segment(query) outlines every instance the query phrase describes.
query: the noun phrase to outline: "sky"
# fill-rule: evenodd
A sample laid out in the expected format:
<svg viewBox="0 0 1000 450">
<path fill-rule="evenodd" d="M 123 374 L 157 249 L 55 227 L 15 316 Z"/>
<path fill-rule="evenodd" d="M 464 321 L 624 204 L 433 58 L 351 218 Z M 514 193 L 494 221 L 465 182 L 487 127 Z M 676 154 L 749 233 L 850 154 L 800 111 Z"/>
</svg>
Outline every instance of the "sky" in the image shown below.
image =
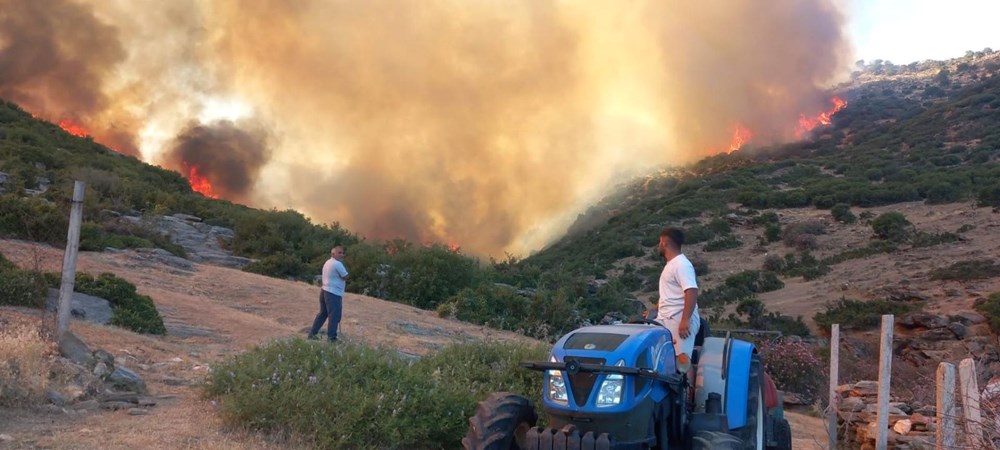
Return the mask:
<svg viewBox="0 0 1000 450">
<path fill-rule="evenodd" d="M 853 43 L 857 58 L 870 61 L 880 58 L 900 65 L 927 59 L 947 59 L 963 56 L 967 50 L 979 51 L 986 47 L 1000 51 L 1000 0 L 852 0 L 848 17 L 848 33 Z"/>
</svg>

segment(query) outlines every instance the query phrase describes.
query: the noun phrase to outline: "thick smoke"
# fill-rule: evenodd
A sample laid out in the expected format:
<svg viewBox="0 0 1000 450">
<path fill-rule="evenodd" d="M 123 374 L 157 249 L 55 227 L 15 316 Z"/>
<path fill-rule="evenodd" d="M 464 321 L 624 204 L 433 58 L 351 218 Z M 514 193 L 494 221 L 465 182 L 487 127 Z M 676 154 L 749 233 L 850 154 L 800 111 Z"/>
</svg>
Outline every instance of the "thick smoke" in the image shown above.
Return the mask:
<svg viewBox="0 0 1000 450">
<path fill-rule="evenodd" d="M 568 221 L 624 177 L 726 150 L 736 124 L 753 131 L 753 145 L 792 139 L 800 113 L 815 114 L 829 106 L 824 89 L 850 61 L 842 31 L 844 19 L 831 0 L 610 1 L 514 0 L 510 1 L 280 0 L 177 2 L 85 0 L 99 19 L 81 17 L 78 23 L 111 23 L 116 29 L 103 28 L 111 56 L 99 68 L 121 61 L 113 30 L 127 54 L 115 74 L 94 71 L 85 88 L 115 92 L 102 114 L 105 132 L 114 124 L 138 137 L 143 157 L 177 167 L 179 150 L 192 136 L 191 119 L 205 124 L 227 116 L 208 104 L 249 104 L 248 116 L 266 121 L 272 157 L 265 150 L 226 155 L 228 145 L 208 145 L 212 152 L 194 151 L 212 168 L 208 178 L 221 189 L 222 162 L 237 160 L 247 176 L 224 194 L 261 206 L 296 207 L 322 222 L 335 221 L 370 237 L 449 241 L 477 254 L 521 253 L 540 247 L 563 231 Z M 67 11 L 17 0 L 17 15 L 0 12 L 0 24 L 35 13 L 41 23 L 58 23 Z M 1 32 L 0 51 L 7 52 L 16 33 Z M 50 25 L 54 43 L 74 40 Z M 214 135 L 219 125 L 201 127 Z"/>
<path fill-rule="evenodd" d="M 105 82 L 125 57 L 125 51 L 119 42 L 116 28 L 97 19 L 89 6 L 66 0 L 37 1 L 33 0 L 0 0 L 0 98 L 20 104 L 26 110 L 54 122 L 70 119 L 89 127 L 109 108 L 110 100 L 104 90 Z M 105 124 L 100 131 L 93 131 L 97 138 L 125 153 L 137 154 L 133 138 L 134 129 Z"/>
<path fill-rule="evenodd" d="M 178 134 L 164 159 L 164 165 L 175 169 L 190 178 L 192 169 L 200 176 L 210 180 L 213 192 L 223 198 L 239 202 L 246 202 L 253 187 L 261 167 L 270 157 L 266 133 L 258 127 L 241 127 L 230 121 L 219 121 L 206 125 L 192 123 Z"/>
</svg>

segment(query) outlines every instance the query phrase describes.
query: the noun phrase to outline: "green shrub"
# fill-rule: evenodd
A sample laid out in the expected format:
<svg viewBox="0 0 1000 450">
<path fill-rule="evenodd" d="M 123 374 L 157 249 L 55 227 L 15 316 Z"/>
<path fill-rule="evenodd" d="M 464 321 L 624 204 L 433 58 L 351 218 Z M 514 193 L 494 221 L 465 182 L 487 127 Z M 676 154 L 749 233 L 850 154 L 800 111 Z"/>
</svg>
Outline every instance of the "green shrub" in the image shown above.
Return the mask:
<svg viewBox="0 0 1000 450">
<path fill-rule="evenodd" d="M 304 274 L 309 272 L 307 265 L 300 260 L 294 255 L 286 253 L 280 253 L 266 256 L 243 267 L 243 271 L 274 277 L 289 278 L 300 278 Z"/>
<path fill-rule="evenodd" d="M 776 224 L 768 224 L 765 228 L 765 237 L 768 242 L 776 242 L 781 239 L 782 229 L 780 225 Z"/>
<path fill-rule="evenodd" d="M 919 232 L 912 236 L 910 244 L 916 248 L 927 247 L 960 241 L 962 238 L 957 234 L 949 232 L 939 233 L 931 233 Z"/>
<path fill-rule="evenodd" d="M 989 324 L 994 333 L 1000 333 L 1000 292 L 991 294 L 987 299 L 981 301 L 977 301 L 974 307 L 980 313 L 989 320 Z"/>
<path fill-rule="evenodd" d="M 0 305 L 6 305 L 36 307 L 42 307 L 45 301 L 46 285 L 44 278 L 40 274 L 21 269 L 6 259 L 0 252 Z"/>
<path fill-rule="evenodd" d="M 827 330 L 834 324 L 840 324 L 842 328 L 863 329 L 876 328 L 881 322 L 881 316 L 885 314 L 901 315 L 916 309 L 916 305 L 888 300 L 881 300 L 861 301 L 842 298 L 836 302 L 827 304 L 824 311 L 815 314 L 813 319 L 819 328 Z"/>
<path fill-rule="evenodd" d="M 108 300 L 114 310 L 110 324 L 141 333 L 161 335 L 167 333 L 164 324 L 151 298 L 137 293 L 135 286 L 129 282 L 110 273 L 102 273 L 96 278 L 86 273 L 77 273 L 75 284 L 76 291 Z"/>
<path fill-rule="evenodd" d="M 826 225 L 817 220 L 806 220 L 808 221 L 790 224 L 785 227 L 782 236 L 782 240 L 787 246 L 801 250 L 811 250 L 816 249 L 818 245 L 816 238 L 817 235 L 825 234 L 826 230 Z"/>
<path fill-rule="evenodd" d="M 1000 276 L 1000 266 L 993 260 L 985 259 L 979 260 L 971 260 L 956 262 L 947 267 L 935 269 L 930 272 L 931 279 L 936 280 L 967 280 L 986 279 Z"/>
<path fill-rule="evenodd" d="M 857 219 L 851 211 L 850 205 L 844 203 L 840 203 L 835 205 L 831 209 L 831 214 L 834 219 L 839 222 L 847 224 L 851 224 L 855 223 Z"/>
<path fill-rule="evenodd" d="M 884 253 L 890 253 L 898 250 L 898 246 L 894 243 L 889 241 L 876 241 L 864 247 L 851 249 L 823 259 L 822 263 L 826 265 L 834 265 L 848 260 L 857 259 Z"/>
<path fill-rule="evenodd" d="M 80 234 L 79 249 L 85 251 L 102 251 L 106 248 L 124 249 L 129 248 L 160 248 L 180 257 L 186 257 L 186 252 L 182 246 L 170 242 L 168 238 L 156 232 L 141 226 L 120 226 L 116 224 L 111 226 L 105 227 L 92 223 L 84 223 L 81 227 Z"/>
<path fill-rule="evenodd" d="M 518 368 L 521 360 L 545 360 L 547 348 L 511 344 L 463 344 L 451 346 L 415 362 L 409 362 L 393 350 L 370 348 L 343 342 L 334 346 L 295 339 L 290 341 L 273 342 L 231 358 L 215 366 L 205 382 L 205 396 L 219 399 L 221 413 L 228 422 L 258 430 L 289 432 L 312 437 L 317 448 L 458 448 L 478 401 L 495 391 L 515 392 L 539 402 L 541 394 L 541 374 Z"/>
<path fill-rule="evenodd" d="M 727 235 L 712 240 L 706 243 L 703 249 L 707 252 L 712 252 L 719 251 L 741 247 L 744 244 L 735 235 Z"/>
<path fill-rule="evenodd" d="M 905 241 L 912 233 L 912 225 L 901 212 L 888 212 L 880 215 L 871 222 L 871 226 L 875 234 L 881 239 L 897 242 Z"/>
</svg>

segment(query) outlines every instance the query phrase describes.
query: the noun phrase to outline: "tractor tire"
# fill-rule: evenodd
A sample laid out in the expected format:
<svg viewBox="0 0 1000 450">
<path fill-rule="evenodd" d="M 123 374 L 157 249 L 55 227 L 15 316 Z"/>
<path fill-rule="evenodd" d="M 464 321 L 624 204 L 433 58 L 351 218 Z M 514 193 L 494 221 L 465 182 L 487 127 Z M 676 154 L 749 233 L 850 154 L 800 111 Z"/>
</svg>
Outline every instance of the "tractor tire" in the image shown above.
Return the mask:
<svg viewBox="0 0 1000 450">
<path fill-rule="evenodd" d="M 775 442 L 775 446 L 768 446 L 767 450 L 792 450 L 792 441 L 790 423 L 785 419 L 781 419 L 775 418 L 773 424 L 773 431 Z"/>
<path fill-rule="evenodd" d="M 765 450 L 764 419 L 765 421 L 761 377 L 763 369 L 760 357 L 755 353 L 751 359 L 749 374 L 746 419 L 746 424 L 734 433 L 743 443 L 743 450 Z"/>
<path fill-rule="evenodd" d="M 466 435 L 462 440 L 464 450 L 520 450 L 524 448 L 527 431 L 537 423 L 537 415 L 531 401 L 519 395 L 505 392 L 492 393 L 486 400 L 479 403 L 475 415 L 469 419 L 469 428 Z"/>
<path fill-rule="evenodd" d="M 698 431 L 691 439 L 691 450 L 742 450 L 745 443 L 735 436 L 724 432 L 706 431 Z"/>
</svg>

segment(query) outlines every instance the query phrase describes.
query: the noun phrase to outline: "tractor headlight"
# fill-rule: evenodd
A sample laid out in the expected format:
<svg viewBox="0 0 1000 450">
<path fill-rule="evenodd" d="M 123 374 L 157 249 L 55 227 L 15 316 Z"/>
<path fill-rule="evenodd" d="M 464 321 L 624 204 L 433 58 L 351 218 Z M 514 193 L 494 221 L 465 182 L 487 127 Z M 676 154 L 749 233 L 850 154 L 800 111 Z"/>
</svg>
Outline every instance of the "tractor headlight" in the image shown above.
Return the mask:
<svg viewBox="0 0 1000 450">
<path fill-rule="evenodd" d="M 566 405 L 568 402 L 568 396 L 565 381 L 562 375 L 562 372 L 558 370 L 551 370 L 548 372 L 549 376 L 547 391 L 548 398 L 554 402 Z M 550 362 L 558 362 L 554 355 L 550 357 Z"/>
<path fill-rule="evenodd" d="M 597 399 L 597 407 L 605 407 L 617 405 L 621 403 L 624 386 L 624 377 L 620 374 L 608 374 L 600 386 Z M 624 366 L 624 360 L 620 360 L 615 366 Z"/>
</svg>

